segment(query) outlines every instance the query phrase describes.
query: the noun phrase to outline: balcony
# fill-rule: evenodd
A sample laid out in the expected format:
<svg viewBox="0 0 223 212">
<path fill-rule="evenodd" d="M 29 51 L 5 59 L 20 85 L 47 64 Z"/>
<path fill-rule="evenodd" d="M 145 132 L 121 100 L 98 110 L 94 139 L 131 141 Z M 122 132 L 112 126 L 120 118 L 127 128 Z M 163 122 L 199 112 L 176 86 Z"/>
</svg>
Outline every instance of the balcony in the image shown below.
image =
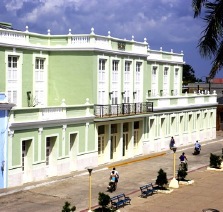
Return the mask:
<svg viewBox="0 0 223 212">
<path fill-rule="evenodd" d="M 193 93 L 186 93 L 179 96 L 164 96 L 148 97 L 147 100 L 153 102 L 153 110 L 156 111 L 170 110 L 172 111 L 178 109 L 183 109 L 187 108 L 198 107 L 217 106 L 217 95 L 215 91 L 212 93 L 196 93 L 196 92 L 192 94 Z"/>
<path fill-rule="evenodd" d="M 98 118 L 119 117 L 117 116 L 128 116 L 133 115 L 146 113 L 153 112 L 153 102 L 146 102 L 142 103 L 124 103 L 120 104 L 102 105 L 94 105 L 94 115 Z"/>
<path fill-rule="evenodd" d="M 26 128 L 36 128 L 48 126 L 53 125 L 65 125 L 69 124 L 80 123 L 93 122 L 95 116 L 93 115 L 94 111 L 94 105 L 89 103 L 89 99 L 86 99 L 86 103 L 79 105 L 66 105 L 64 102 L 62 106 L 39 107 L 14 108 L 10 112 L 9 122 L 10 128 L 14 130 L 18 130 Z"/>
</svg>

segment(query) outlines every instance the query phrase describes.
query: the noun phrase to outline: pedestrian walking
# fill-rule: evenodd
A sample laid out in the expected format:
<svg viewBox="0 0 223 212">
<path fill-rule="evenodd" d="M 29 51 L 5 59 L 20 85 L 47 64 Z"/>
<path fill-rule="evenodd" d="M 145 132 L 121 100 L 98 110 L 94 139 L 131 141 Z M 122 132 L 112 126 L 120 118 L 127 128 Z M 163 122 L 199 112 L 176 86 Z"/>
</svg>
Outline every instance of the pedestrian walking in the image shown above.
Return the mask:
<svg viewBox="0 0 223 212">
<path fill-rule="evenodd" d="M 170 143 L 169 147 L 170 145 L 170 150 L 172 150 L 172 149 L 175 145 L 175 141 L 173 137 L 171 137 Z"/>
</svg>

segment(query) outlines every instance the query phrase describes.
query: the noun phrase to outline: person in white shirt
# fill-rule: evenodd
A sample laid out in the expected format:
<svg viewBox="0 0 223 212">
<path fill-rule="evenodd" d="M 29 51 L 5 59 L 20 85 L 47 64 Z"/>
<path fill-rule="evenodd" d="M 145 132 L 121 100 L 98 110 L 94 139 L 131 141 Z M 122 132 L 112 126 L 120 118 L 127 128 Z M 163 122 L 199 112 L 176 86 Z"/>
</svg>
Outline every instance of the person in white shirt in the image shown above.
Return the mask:
<svg viewBox="0 0 223 212">
<path fill-rule="evenodd" d="M 198 141 L 196 141 L 195 146 L 195 150 L 201 151 L 200 150 L 201 146 Z"/>
<path fill-rule="evenodd" d="M 117 189 L 117 185 L 119 178 L 119 174 L 115 167 L 114 167 L 110 175 L 114 175 L 113 174 L 114 171 L 115 179 L 116 187 Z"/>
<path fill-rule="evenodd" d="M 194 151 L 193 155 L 196 155 L 200 154 L 201 148 L 201 146 L 197 140 L 195 143 Z"/>
</svg>

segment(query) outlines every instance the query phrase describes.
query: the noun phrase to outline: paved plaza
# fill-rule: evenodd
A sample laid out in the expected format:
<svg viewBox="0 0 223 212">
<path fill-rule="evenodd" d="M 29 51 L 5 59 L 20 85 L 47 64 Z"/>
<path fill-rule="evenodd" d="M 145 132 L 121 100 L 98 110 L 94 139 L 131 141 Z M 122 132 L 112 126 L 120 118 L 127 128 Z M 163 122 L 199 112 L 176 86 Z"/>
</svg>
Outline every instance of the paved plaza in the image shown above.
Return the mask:
<svg viewBox="0 0 223 212">
<path fill-rule="evenodd" d="M 223 211 L 223 172 L 207 171 L 206 168 L 202 168 L 202 169 L 189 173 L 190 179 L 193 179 L 195 182 L 191 185 L 180 185 L 180 188 L 176 189 L 170 194 L 163 194 L 159 193 L 148 197 L 145 199 L 139 197 L 139 191 L 129 196 L 132 198 L 131 205 L 126 206 L 119 211 L 126 212 L 130 212 L 134 211 L 141 212 L 147 211 L 158 212 L 201 212 L 205 211 L 210 212 L 213 210 L 206 210 L 209 209 L 216 209 L 215 212 L 219 211 Z"/>
<path fill-rule="evenodd" d="M 180 185 L 180 188 L 174 189 L 172 193 L 166 194 L 159 193 L 145 198 L 141 198 L 139 187 L 148 183 L 155 182 L 159 169 L 162 168 L 167 174 L 168 179 L 173 178 L 173 154 L 170 150 L 163 152 L 130 159 L 114 164 L 109 164 L 95 168 L 92 173 L 91 181 L 92 183 L 92 209 L 98 208 L 98 192 L 104 192 L 112 197 L 123 192 L 132 199 L 130 204 L 119 210 L 122 212 L 132 211 L 179 212 L 202 212 L 206 209 L 210 208 L 223 212 L 223 172 L 218 171 L 208 171 L 207 167 L 209 163 L 210 153 L 215 153 L 221 155 L 223 146 L 222 134 L 218 133 L 217 139 L 203 143 L 201 154 L 197 156 L 192 155 L 193 148 L 193 144 L 186 147 L 178 147 L 176 154 L 176 161 L 183 150 L 188 158 L 189 170 L 187 178 L 195 181 L 190 185 Z M 66 200 L 77 207 L 76 211 L 83 212 L 87 212 L 89 204 L 89 173 L 85 170 L 79 172 L 75 172 L 69 175 L 59 177 L 55 177 L 45 181 L 36 183 L 29 183 L 23 186 L 14 188 L 0 190 L 0 211 L 21 212 L 39 211 L 50 212 L 61 211 Z M 120 179 L 117 190 L 110 194 L 106 189 L 109 181 L 109 173 L 114 165 L 120 174 Z"/>
</svg>

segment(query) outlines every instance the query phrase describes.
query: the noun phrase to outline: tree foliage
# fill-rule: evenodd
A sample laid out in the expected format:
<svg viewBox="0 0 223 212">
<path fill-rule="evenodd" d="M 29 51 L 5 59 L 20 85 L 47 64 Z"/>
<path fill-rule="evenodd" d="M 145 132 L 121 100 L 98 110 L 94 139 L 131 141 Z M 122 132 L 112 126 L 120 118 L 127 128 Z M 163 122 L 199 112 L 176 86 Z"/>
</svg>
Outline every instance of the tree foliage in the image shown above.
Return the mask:
<svg viewBox="0 0 223 212">
<path fill-rule="evenodd" d="M 197 81 L 196 77 L 195 76 L 195 72 L 193 68 L 189 65 L 188 64 L 184 64 L 183 67 L 183 84 L 186 85 L 189 83 L 193 83 Z"/>
<path fill-rule="evenodd" d="M 222 160 L 221 156 L 216 155 L 211 153 L 210 156 L 210 167 L 213 168 L 220 168 Z"/>
<path fill-rule="evenodd" d="M 214 78 L 214 77 L 217 73 L 223 66 L 223 0 L 192 0 L 192 5 L 194 12 L 194 18 L 200 17 L 205 23 L 205 27 L 203 31 L 202 30 L 202 35 L 198 42 L 198 46 L 201 56 L 210 58 L 212 61 L 212 67 L 210 71 L 209 76 L 210 78 Z"/>
<path fill-rule="evenodd" d="M 156 184 L 161 188 L 165 187 L 163 186 L 166 185 L 168 182 L 167 176 L 166 172 L 163 171 L 163 169 L 161 169 L 158 171 L 158 175 L 156 180 Z"/>
<path fill-rule="evenodd" d="M 177 175 L 178 179 L 179 180 L 183 180 L 181 181 L 185 180 L 185 178 L 187 175 L 188 168 L 186 163 L 181 163 L 179 167 Z"/>
<path fill-rule="evenodd" d="M 71 206 L 71 203 L 66 201 L 63 207 L 62 212 L 71 212 L 76 210 L 76 206 Z"/>
<path fill-rule="evenodd" d="M 98 202 L 99 204 L 103 209 L 107 207 L 110 202 L 110 196 L 102 192 L 99 192 Z"/>
</svg>

